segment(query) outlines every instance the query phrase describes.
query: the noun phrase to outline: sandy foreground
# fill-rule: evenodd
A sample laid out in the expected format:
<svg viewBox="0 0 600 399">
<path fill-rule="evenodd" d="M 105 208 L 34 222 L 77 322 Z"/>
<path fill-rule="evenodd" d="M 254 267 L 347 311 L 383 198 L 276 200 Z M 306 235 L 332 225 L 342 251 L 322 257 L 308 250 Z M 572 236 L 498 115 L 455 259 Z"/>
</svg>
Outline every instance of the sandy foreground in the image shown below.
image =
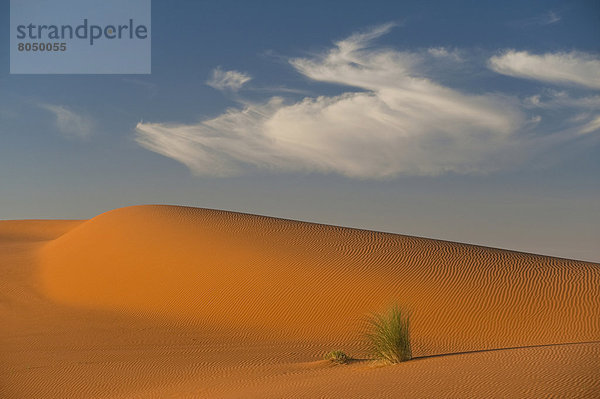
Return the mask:
<svg viewBox="0 0 600 399">
<path fill-rule="evenodd" d="M 0 398 L 300 398 L 503 397 L 600 397 L 600 264 L 541 256 L 462 244 L 221 211 L 169 206 L 137 206 L 110 211 L 88 221 L 0 221 Z M 414 360 L 397 365 L 381 366 L 368 359 L 363 338 L 365 315 L 386 310 L 395 301 L 411 311 Z M 339 348 L 358 360 L 343 366 L 321 360 L 324 352 Z"/>
</svg>

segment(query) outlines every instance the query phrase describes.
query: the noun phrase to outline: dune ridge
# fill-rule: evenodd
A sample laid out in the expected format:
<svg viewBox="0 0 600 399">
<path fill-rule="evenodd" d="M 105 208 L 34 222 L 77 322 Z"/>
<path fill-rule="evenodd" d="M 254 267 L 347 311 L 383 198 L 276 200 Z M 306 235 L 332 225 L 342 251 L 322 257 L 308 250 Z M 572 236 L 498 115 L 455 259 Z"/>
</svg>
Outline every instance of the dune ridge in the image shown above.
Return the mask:
<svg viewBox="0 0 600 399">
<path fill-rule="evenodd" d="M 82 220 L 39 220 L 31 219 L 29 220 L 8 220 L 0 221 L 1 225 L 0 232 L 0 240 L 5 241 L 45 241 L 54 239 L 67 232 L 86 221 Z"/>
</svg>

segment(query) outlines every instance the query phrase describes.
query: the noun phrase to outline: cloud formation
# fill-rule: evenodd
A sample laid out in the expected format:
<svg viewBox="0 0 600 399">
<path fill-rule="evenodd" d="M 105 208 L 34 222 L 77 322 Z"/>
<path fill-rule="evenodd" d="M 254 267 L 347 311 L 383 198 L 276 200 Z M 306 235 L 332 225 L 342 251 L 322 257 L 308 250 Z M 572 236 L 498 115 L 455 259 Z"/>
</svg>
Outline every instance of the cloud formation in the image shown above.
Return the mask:
<svg viewBox="0 0 600 399">
<path fill-rule="evenodd" d="M 523 106 L 538 113 L 538 118 L 542 121 L 542 116 L 551 122 L 551 126 L 546 126 L 545 132 L 558 132 L 563 139 L 567 138 L 595 132 L 600 132 L 600 95 L 591 95 L 574 97 L 564 90 L 559 91 L 551 89 L 546 89 L 541 93 L 525 98 L 523 102 Z"/>
<path fill-rule="evenodd" d="M 551 11 L 549 11 L 537 18 L 537 23 L 540 25 L 549 25 L 554 24 L 560 21 L 561 21 L 562 17 L 557 12 Z"/>
<path fill-rule="evenodd" d="M 236 70 L 225 71 L 220 68 L 215 68 L 212 72 L 211 77 L 207 80 L 206 84 L 216 89 L 221 90 L 238 90 L 246 83 L 251 80 L 250 76 L 242 72 L 234 71 Z"/>
<path fill-rule="evenodd" d="M 308 97 L 291 103 L 277 96 L 263 103 L 245 102 L 240 109 L 233 108 L 214 118 L 194 124 L 139 123 L 136 128 L 136 140 L 143 147 L 181 162 L 197 175 L 228 176 L 243 174 L 250 168 L 271 171 L 338 173 L 349 177 L 382 179 L 402 175 L 437 175 L 450 172 L 466 174 L 490 172 L 516 164 L 535 148 L 542 148 L 546 141 L 556 140 L 551 131 L 552 140 L 541 137 L 535 129 L 543 118 L 535 112 L 544 108 L 531 102 L 527 108 L 518 98 L 494 93 L 471 94 L 447 87 L 424 75 L 425 71 L 439 71 L 444 69 L 431 67 L 431 63 L 457 62 L 457 55 L 440 48 L 409 52 L 373 46 L 373 40 L 389 31 L 394 25 L 387 24 L 351 36 L 335 43 L 331 49 L 315 56 L 288 60 L 290 64 L 305 77 L 314 81 L 337 84 L 345 88 L 341 95 Z M 594 118 L 578 122 L 579 132 L 594 128 Z"/>
<path fill-rule="evenodd" d="M 432 56 L 438 58 L 444 58 L 455 61 L 459 62 L 463 60 L 460 54 L 457 50 L 449 50 L 446 48 L 442 47 L 438 47 L 436 48 L 431 48 L 427 50 L 427 53 Z"/>
<path fill-rule="evenodd" d="M 521 27 L 542 26 L 546 26 L 556 24 L 562 20 L 562 16 L 557 11 L 550 10 L 540 15 L 516 21 L 510 24 Z"/>
<path fill-rule="evenodd" d="M 540 55 L 531 54 L 526 51 L 518 51 L 510 50 L 498 56 L 491 57 L 489 61 L 489 67 L 498 73 L 510 76 L 560 84 L 578 85 L 596 89 L 600 89 L 600 58 L 596 55 L 581 52 L 559 53 L 548 53 Z"/>
<path fill-rule="evenodd" d="M 83 115 L 78 114 L 64 106 L 60 105 L 44 104 L 39 104 L 40 107 L 54 114 L 57 128 L 66 138 L 85 139 L 87 138 L 92 134 L 93 124 L 89 118 Z"/>
<path fill-rule="evenodd" d="M 525 106 L 532 108 L 555 109 L 574 108 L 588 110 L 600 110 L 600 95 L 594 95 L 582 97 L 571 97 L 568 92 L 564 91 L 550 90 L 546 90 L 541 94 L 536 94 L 525 99 Z"/>
<path fill-rule="evenodd" d="M 589 120 L 579 129 L 579 133 L 582 134 L 586 134 L 599 131 L 600 129 L 600 115 L 594 115 L 593 117 L 589 118 Z"/>
</svg>

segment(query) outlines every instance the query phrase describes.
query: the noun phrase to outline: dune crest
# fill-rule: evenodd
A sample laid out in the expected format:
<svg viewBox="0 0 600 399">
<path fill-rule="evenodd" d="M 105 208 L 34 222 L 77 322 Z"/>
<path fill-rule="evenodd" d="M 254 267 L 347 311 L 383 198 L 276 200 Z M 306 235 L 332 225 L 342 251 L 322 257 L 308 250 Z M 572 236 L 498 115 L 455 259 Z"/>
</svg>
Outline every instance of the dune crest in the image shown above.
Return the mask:
<svg viewBox="0 0 600 399">
<path fill-rule="evenodd" d="M 6 221 L 0 221 L 0 241 L 42 241 L 54 239 L 67 232 L 86 221 L 80 220 L 8 220 Z"/>
<path fill-rule="evenodd" d="M 171 206 L 137 206 L 108 212 L 82 224 L 46 245 L 40 252 L 40 279 L 45 293 L 54 300 L 70 305 L 130 312 L 146 317 L 168 319 L 188 325 L 258 334 L 264 337 L 334 342 L 347 345 L 360 339 L 362 318 L 369 312 L 380 311 L 395 300 L 412 310 L 414 351 L 417 356 L 507 347 L 593 341 L 600 339 L 600 265 L 596 264 L 441 241 L 221 211 Z"/>
</svg>

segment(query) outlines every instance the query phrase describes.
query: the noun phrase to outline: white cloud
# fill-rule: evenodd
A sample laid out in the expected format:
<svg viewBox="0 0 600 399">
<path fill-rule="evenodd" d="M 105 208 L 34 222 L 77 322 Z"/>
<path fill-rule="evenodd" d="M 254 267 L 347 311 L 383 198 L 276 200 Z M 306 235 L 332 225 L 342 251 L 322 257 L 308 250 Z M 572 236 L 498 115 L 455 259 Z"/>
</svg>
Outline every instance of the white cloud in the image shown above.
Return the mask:
<svg viewBox="0 0 600 399">
<path fill-rule="evenodd" d="M 542 14 L 535 16 L 511 22 L 510 25 L 522 28 L 545 26 L 556 24 L 562 20 L 562 16 L 558 12 L 550 10 Z"/>
<path fill-rule="evenodd" d="M 374 46 L 373 40 L 391 29 L 393 25 L 387 24 L 334 43 L 332 49 L 310 57 L 290 59 L 288 63 L 309 80 L 338 84 L 344 89 L 341 95 L 308 97 L 296 102 L 287 102 L 277 96 L 263 103 L 245 102 L 240 109 L 233 108 L 216 117 L 193 124 L 140 123 L 136 126 L 136 140 L 142 147 L 184 163 L 194 174 L 214 176 L 238 175 L 254 169 L 276 172 L 296 172 L 301 171 L 342 174 L 349 177 L 382 179 L 402 175 L 437 175 L 450 172 L 463 174 L 484 173 L 514 166 L 551 146 L 556 146 L 579 135 L 597 131 L 597 101 L 596 97 L 572 98 L 552 90 L 525 100 L 494 93 L 472 94 L 447 87 L 424 74 L 443 74 L 446 66 L 456 61 L 447 49 L 428 49 L 417 52 L 400 51 Z M 552 124 L 552 118 L 557 109 L 568 116 L 559 124 Z M 568 119 L 575 109 L 587 109 L 586 113 L 577 121 Z"/>
<path fill-rule="evenodd" d="M 457 50 L 449 50 L 446 48 L 442 47 L 438 47 L 436 48 L 430 48 L 426 51 L 432 56 L 438 58 L 443 58 L 459 62 L 463 60 L 460 54 Z"/>
<path fill-rule="evenodd" d="M 86 116 L 78 114 L 64 106 L 60 105 L 44 104 L 39 104 L 40 107 L 53 113 L 56 119 L 56 125 L 58 129 L 65 137 L 70 138 L 84 139 L 89 137 L 92 134 L 93 124 L 90 118 Z"/>
<path fill-rule="evenodd" d="M 276 96 L 265 104 L 247 103 L 243 109 L 231 109 L 216 118 L 191 125 L 140 123 L 137 127 L 137 141 L 146 148 L 184 163 L 196 174 L 226 176 L 242 173 L 248 166 L 275 171 L 308 171 L 333 172 L 352 177 L 369 178 L 385 178 L 401 174 L 432 175 L 448 172 L 479 173 L 497 169 L 518 155 L 518 144 L 514 132 L 526 122 L 516 100 L 496 95 L 471 95 L 448 88 L 428 79 L 417 77 L 423 57 L 418 54 L 371 47 L 371 41 L 390 30 L 393 25 L 387 24 L 337 42 L 331 50 L 317 57 L 292 59 L 290 63 L 301 73 L 312 80 L 335 83 L 356 88 L 338 96 L 309 98 L 287 105 Z"/>
<path fill-rule="evenodd" d="M 538 18 L 538 23 L 541 25 L 550 25 L 558 22 L 561 21 L 562 17 L 557 13 L 553 11 L 549 11 L 539 17 Z"/>
<path fill-rule="evenodd" d="M 600 95 L 587 96 L 583 97 L 572 97 L 567 91 L 545 90 L 543 94 L 536 94 L 525 99 L 524 106 L 531 108 L 553 109 L 572 108 L 598 110 L 600 111 Z"/>
<path fill-rule="evenodd" d="M 566 91 L 559 91 L 550 89 L 546 89 L 541 94 L 537 94 L 526 98 L 522 103 L 525 108 L 546 114 L 548 119 L 552 121 L 550 126 L 546 126 L 546 131 L 555 131 L 560 133 L 563 138 L 595 132 L 600 129 L 600 96 L 596 95 L 580 97 L 573 97 Z"/>
<path fill-rule="evenodd" d="M 136 128 L 137 134 L 137 142 L 147 149 L 177 160 L 185 165 L 193 172 L 200 175 L 227 176 L 239 174 L 243 171 L 240 160 L 253 164 L 261 164 L 265 166 L 284 162 L 275 152 L 273 144 L 262 134 L 262 127 L 264 123 L 282 104 L 282 100 L 274 97 L 269 103 L 262 105 L 250 105 L 243 110 L 231 109 L 220 116 L 211 120 L 204 121 L 196 125 L 167 124 L 155 123 L 139 123 Z"/>
<path fill-rule="evenodd" d="M 600 58 L 596 55 L 581 52 L 559 53 L 548 53 L 540 55 L 531 54 L 526 51 L 518 51 L 510 50 L 501 55 L 489 58 L 489 67 L 498 73 L 510 76 L 543 81 L 558 84 L 574 84 L 596 89 L 600 89 Z"/>
<path fill-rule="evenodd" d="M 579 129 L 579 133 L 581 134 L 585 134 L 594 132 L 600 130 L 600 115 L 594 115 L 588 122 Z"/>
<path fill-rule="evenodd" d="M 215 68 L 212 72 L 211 76 L 209 80 L 207 80 L 206 84 L 216 89 L 221 90 L 238 90 L 246 83 L 251 80 L 251 77 L 245 73 L 232 70 L 228 71 L 224 71 L 219 68 Z"/>
</svg>

